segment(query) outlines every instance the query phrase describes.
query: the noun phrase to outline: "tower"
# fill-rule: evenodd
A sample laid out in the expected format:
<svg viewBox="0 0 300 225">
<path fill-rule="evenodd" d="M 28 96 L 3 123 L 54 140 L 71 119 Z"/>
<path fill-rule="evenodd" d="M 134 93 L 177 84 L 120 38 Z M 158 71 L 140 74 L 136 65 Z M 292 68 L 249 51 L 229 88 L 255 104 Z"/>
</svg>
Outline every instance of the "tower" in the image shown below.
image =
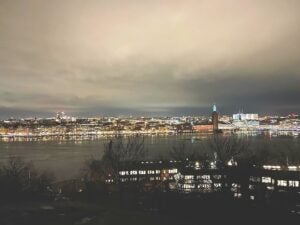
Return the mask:
<svg viewBox="0 0 300 225">
<path fill-rule="evenodd" d="M 213 108 L 212 115 L 212 119 L 213 131 L 214 133 L 218 131 L 218 114 L 216 105 L 214 103 Z"/>
</svg>

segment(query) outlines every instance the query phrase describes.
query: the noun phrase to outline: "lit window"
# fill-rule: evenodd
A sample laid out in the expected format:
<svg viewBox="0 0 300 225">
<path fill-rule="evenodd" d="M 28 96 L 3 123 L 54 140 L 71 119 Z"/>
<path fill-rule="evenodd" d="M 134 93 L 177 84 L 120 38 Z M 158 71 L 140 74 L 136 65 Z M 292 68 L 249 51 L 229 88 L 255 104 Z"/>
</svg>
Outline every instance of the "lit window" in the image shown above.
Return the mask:
<svg viewBox="0 0 300 225">
<path fill-rule="evenodd" d="M 213 175 L 213 178 L 216 179 L 221 179 L 221 175 Z"/>
<path fill-rule="evenodd" d="M 185 189 L 194 189 L 195 187 L 195 185 L 193 184 L 184 184 L 183 187 Z"/>
<path fill-rule="evenodd" d="M 237 198 L 241 198 L 242 196 L 242 194 L 240 193 L 234 193 L 234 197 Z"/>
<path fill-rule="evenodd" d="M 262 183 L 271 183 L 271 177 L 262 177 Z"/>
<path fill-rule="evenodd" d="M 209 180 L 210 179 L 210 175 L 203 175 L 199 177 L 202 179 Z"/>
<path fill-rule="evenodd" d="M 278 186 L 287 186 L 287 181 L 285 180 L 278 180 L 277 183 Z"/>
<path fill-rule="evenodd" d="M 217 188 L 221 188 L 222 184 L 221 186 L 221 183 L 214 183 L 214 187 Z"/>
<path fill-rule="evenodd" d="M 211 190 L 211 185 L 209 184 L 200 184 L 199 183 L 198 188 L 203 189 Z"/>
<path fill-rule="evenodd" d="M 289 182 L 289 186 L 292 187 L 299 187 L 299 181 L 295 181 L 291 180 Z"/>
<path fill-rule="evenodd" d="M 113 179 L 108 179 L 107 178 L 106 183 L 113 183 Z"/>
<path fill-rule="evenodd" d="M 146 171 L 142 170 L 141 171 L 140 169 L 139 174 L 144 175 L 146 174 Z"/>
<path fill-rule="evenodd" d="M 191 180 L 195 177 L 192 175 L 186 175 L 184 178 L 187 180 Z"/>
<path fill-rule="evenodd" d="M 297 170 L 297 166 L 288 166 L 288 170 L 292 171 L 296 171 Z"/>
<path fill-rule="evenodd" d="M 236 183 L 232 183 L 232 187 L 240 187 L 240 185 Z"/>
<path fill-rule="evenodd" d="M 177 173 L 177 169 L 170 169 L 169 172 L 170 174 L 175 173 Z"/>
<path fill-rule="evenodd" d="M 126 171 L 121 171 L 120 170 L 119 175 L 123 176 L 126 175 Z"/>
<path fill-rule="evenodd" d="M 275 165 L 263 165 L 263 168 L 267 170 L 280 170 L 281 168 L 281 166 Z"/>
<path fill-rule="evenodd" d="M 160 174 L 160 170 L 156 170 L 156 174 Z"/>
<path fill-rule="evenodd" d="M 131 171 L 130 170 L 130 175 L 137 175 L 137 171 L 135 170 Z"/>
</svg>

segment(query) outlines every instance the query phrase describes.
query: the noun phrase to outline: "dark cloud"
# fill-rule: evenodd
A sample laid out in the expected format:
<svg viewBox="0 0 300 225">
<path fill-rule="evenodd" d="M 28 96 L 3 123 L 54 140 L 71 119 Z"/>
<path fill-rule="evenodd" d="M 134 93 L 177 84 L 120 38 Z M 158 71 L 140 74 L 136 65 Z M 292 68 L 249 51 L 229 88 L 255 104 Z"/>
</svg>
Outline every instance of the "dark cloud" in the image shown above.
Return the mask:
<svg viewBox="0 0 300 225">
<path fill-rule="evenodd" d="M 75 115 L 196 115 L 208 113 L 211 105 L 216 102 L 223 113 L 231 113 L 240 109 L 267 114 L 299 112 L 300 50 L 299 42 L 300 36 L 300 1 L 293 0 L 240 1 L 236 0 L 222 1 L 213 0 L 159 1 L 121 0 L 123 1 L 38 0 L 19 1 L 15 0 L 0 0 L 0 113 L 2 118 L 11 115 L 53 115 L 54 111 L 63 110 Z"/>
</svg>

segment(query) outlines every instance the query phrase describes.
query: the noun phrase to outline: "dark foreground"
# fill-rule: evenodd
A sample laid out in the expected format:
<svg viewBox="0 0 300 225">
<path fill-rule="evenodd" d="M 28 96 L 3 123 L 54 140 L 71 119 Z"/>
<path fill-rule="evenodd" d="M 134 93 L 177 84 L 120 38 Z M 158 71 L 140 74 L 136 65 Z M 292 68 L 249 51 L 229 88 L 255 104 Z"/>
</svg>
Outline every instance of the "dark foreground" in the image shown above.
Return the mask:
<svg viewBox="0 0 300 225">
<path fill-rule="evenodd" d="M 278 207 L 260 206 L 251 205 L 247 202 L 232 200 L 203 198 L 189 195 L 175 195 L 163 194 L 135 197 L 125 193 L 120 202 L 120 195 L 102 196 L 97 198 L 81 197 L 71 200 L 70 199 L 48 200 L 23 203 L 9 203 L 1 205 L 0 212 L 0 225 L 78 225 L 82 224 L 93 225 L 126 224 L 130 225 L 153 224 L 157 225 L 164 224 L 183 225 L 207 223 L 239 224 L 251 222 L 255 224 L 279 222 L 286 224 L 290 224 L 294 222 L 300 223 L 300 215 L 287 212 Z"/>
</svg>

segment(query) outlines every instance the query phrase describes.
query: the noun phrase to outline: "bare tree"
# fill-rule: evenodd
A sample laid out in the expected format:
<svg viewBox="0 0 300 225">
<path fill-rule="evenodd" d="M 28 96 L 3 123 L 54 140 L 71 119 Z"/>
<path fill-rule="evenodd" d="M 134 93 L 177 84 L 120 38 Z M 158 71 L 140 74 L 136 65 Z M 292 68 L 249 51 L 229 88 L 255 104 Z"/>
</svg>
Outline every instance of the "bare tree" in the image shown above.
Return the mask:
<svg viewBox="0 0 300 225">
<path fill-rule="evenodd" d="M 181 141 L 172 147 L 172 148 L 169 152 L 169 153 L 173 160 L 174 159 L 180 161 L 193 160 L 197 157 L 197 153 L 193 146 L 189 145 L 184 141 Z"/>
<path fill-rule="evenodd" d="M 108 144 L 105 145 L 105 150 L 104 154 L 102 158 L 102 162 L 107 174 L 110 174 L 116 183 L 120 183 L 119 176 L 119 172 L 121 164 L 129 165 L 137 161 L 142 159 L 145 155 L 147 151 L 144 145 L 144 137 L 138 136 L 132 136 L 125 138 L 121 136 L 117 136 L 115 139 L 111 139 Z"/>
<path fill-rule="evenodd" d="M 0 169 L 0 194 L 3 194 L 3 197 L 8 199 L 13 198 L 17 198 L 18 195 L 24 197 L 28 195 L 32 195 L 36 196 L 44 193 L 48 191 L 54 178 L 51 174 L 47 173 L 40 173 L 34 168 L 33 164 L 25 162 L 22 158 L 18 157 L 10 157 L 3 165 Z"/>
<path fill-rule="evenodd" d="M 134 163 L 142 159 L 145 155 L 147 151 L 144 146 L 144 137 L 140 136 L 133 136 L 125 137 L 118 135 L 109 141 L 105 146 L 105 150 L 103 155 L 100 160 L 94 159 L 90 160 L 87 165 L 86 182 L 87 187 L 91 187 L 90 191 L 95 192 L 93 191 L 100 192 L 102 188 L 106 189 L 108 187 L 104 184 L 106 179 L 113 180 L 114 184 L 117 184 L 117 188 L 119 193 L 120 202 L 120 206 L 122 206 L 123 198 L 124 186 L 121 181 L 119 171 L 120 173 L 121 166 L 127 167 L 126 166 L 130 167 Z"/>
<path fill-rule="evenodd" d="M 217 167 L 221 169 L 227 167 L 229 161 L 234 160 L 232 161 L 236 161 L 238 157 L 241 157 L 243 153 L 244 155 L 248 149 L 249 145 L 249 142 L 244 139 L 240 138 L 239 139 L 236 135 L 228 136 L 224 136 L 220 134 L 216 134 L 212 136 L 212 137 L 209 141 L 209 147 L 213 152 L 215 154 L 216 162 Z"/>
<path fill-rule="evenodd" d="M 272 155 L 270 149 L 271 144 L 269 140 L 262 140 L 259 142 L 254 144 L 251 149 L 249 149 L 247 156 L 248 157 L 244 157 L 246 162 L 247 159 L 248 161 L 248 163 L 253 165 L 254 166 L 261 167 L 267 163 L 270 163 L 272 160 Z"/>
<path fill-rule="evenodd" d="M 291 165 L 298 165 L 300 162 L 300 151 L 299 144 L 294 142 L 287 142 L 287 140 L 284 144 L 280 145 L 276 152 L 276 155 L 275 155 L 277 163 L 285 168 L 286 168 Z"/>
<path fill-rule="evenodd" d="M 9 157 L 9 158 L 6 163 L 2 166 L 2 170 L 1 170 L 3 175 L 11 178 L 15 178 L 29 179 L 29 173 L 31 165 L 30 164 L 26 164 L 20 157 Z"/>
<path fill-rule="evenodd" d="M 204 147 L 196 148 L 190 144 L 183 141 L 182 141 L 173 146 L 169 153 L 172 159 L 182 162 L 183 165 L 187 163 L 195 163 L 195 161 L 198 161 L 202 168 L 207 168 L 209 164 L 209 160 L 212 158 L 210 154 L 206 151 Z"/>
<path fill-rule="evenodd" d="M 101 160 L 93 157 L 92 158 L 88 160 L 85 162 L 85 166 L 83 169 L 84 177 L 86 181 L 86 182 L 90 182 L 99 183 L 104 182 L 105 178 L 104 173 L 104 169 Z"/>
<path fill-rule="evenodd" d="M 228 162 L 235 163 L 238 161 L 244 162 L 244 158 L 248 152 L 247 152 L 249 144 L 248 142 L 241 138 L 238 138 L 236 135 L 226 136 L 220 134 L 216 134 L 211 137 L 208 143 L 210 150 L 214 153 L 216 166 L 220 170 L 221 180 L 222 185 L 221 189 L 224 194 L 224 198 L 230 196 L 231 181 L 231 177 L 228 170 L 226 173 L 226 168 L 228 168 Z M 249 167 L 244 171 L 240 173 L 244 175 L 242 175 L 240 180 L 242 184 L 241 190 L 245 191 L 245 196 L 248 195 L 246 192 L 248 188 L 247 184 L 249 180 L 247 173 L 249 172 Z M 244 166 L 240 169 L 243 170 Z"/>
<path fill-rule="evenodd" d="M 300 151 L 299 147 L 300 147 L 298 142 L 290 142 L 290 140 L 280 140 L 280 142 L 277 142 L 277 140 L 269 141 L 271 140 L 264 140 L 257 144 L 255 145 L 251 152 L 252 153 L 251 157 L 248 157 L 248 160 L 253 162 L 252 163 L 257 166 L 262 167 L 263 165 L 270 164 L 274 164 L 279 165 L 284 168 L 288 167 L 290 165 L 298 165 L 300 161 Z"/>
<path fill-rule="evenodd" d="M 87 164 L 87 169 L 88 179 L 94 182 L 104 182 L 104 179 L 108 176 L 112 178 L 116 184 L 120 183 L 119 171 L 121 165 L 129 165 L 135 162 L 140 160 L 144 157 L 147 152 L 147 150 L 144 145 L 144 137 L 140 136 L 134 136 L 124 137 L 118 135 L 105 144 L 105 148 L 104 153 L 101 160 L 91 159 Z"/>
</svg>

